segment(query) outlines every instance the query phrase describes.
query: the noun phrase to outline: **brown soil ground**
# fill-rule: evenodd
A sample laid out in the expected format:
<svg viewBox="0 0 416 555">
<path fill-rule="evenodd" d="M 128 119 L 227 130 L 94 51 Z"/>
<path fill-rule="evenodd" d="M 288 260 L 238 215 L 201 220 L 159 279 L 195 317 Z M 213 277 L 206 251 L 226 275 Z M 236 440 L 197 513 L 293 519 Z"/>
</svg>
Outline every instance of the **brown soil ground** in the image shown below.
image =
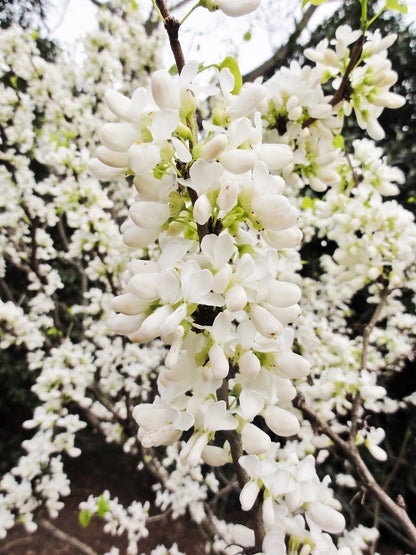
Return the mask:
<svg viewBox="0 0 416 555">
<path fill-rule="evenodd" d="M 129 504 L 135 499 L 143 502 L 155 498 L 151 488 L 154 478 L 145 470 L 138 472 L 133 460 L 115 448 L 104 443 L 97 437 L 82 439 L 82 455 L 78 458 L 67 461 L 66 468 L 72 484 L 71 493 L 65 500 L 65 507 L 56 519 L 49 519 L 53 526 L 90 546 L 99 555 L 106 553 L 113 545 L 119 548 L 121 555 L 126 553 L 126 541 L 124 537 L 114 537 L 103 532 L 104 520 L 94 516 L 86 528 L 81 526 L 78 519 L 80 502 L 86 500 L 90 494 L 99 495 L 106 489 L 123 504 Z M 168 516 L 149 525 L 149 536 L 138 543 L 138 553 L 148 555 L 159 543 L 169 547 L 176 542 L 179 550 L 190 555 L 203 555 L 205 542 L 197 526 L 185 517 L 174 520 Z M 0 555 L 84 555 L 85 551 L 72 545 L 66 540 L 58 538 L 45 528 L 39 527 L 36 533 L 28 534 L 21 525 L 12 529 L 4 540 L 0 541 Z"/>
<path fill-rule="evenodd" d="M 55 528 L 81 541 L 99 555 L 103 555 L 113 546 L 118 547 L 121 555 L 126 555 L 127 540 L 123 537 L 114 537 L 103 532 L 104 521 L 96 516 L 85 529 L 79 522 L 79 503 L 87 499 L 90 494 L 99 495 L 105 490 L 109 490 L 112 498 L 117 497 L 121 503 L 128 506 L 134 499 L 139 501 L 154 500 L 154 495 L 151 487 L 155 480 L 147 470 L 137 472 L 135 463 L 131 458 L 115 447 L 107 444 L 98 436 L 86 436 L 80 438 L 81 456 L 76 459 L 68 459 L 65 466 L 71 481 L 71 495 L 66 498 L 64 507 L 57 519 L 49 519 Z M 148 525 L 149 537 L 140 540 L 137 553 L 148 555 L 158 545 L 162 544 L 169 548 L 175 542 L 180 550 L 189 555 L 205 555 L 205 541 L 198 527 L 187 516 L 174 520 L 168 516 Z M 12 529 L 4 540 L 0 541 L 0 555 L 84 555 L 88 552 L 70 544 L 68 539 L 61 539 L 42 526 L 35 534 L 28 534 L 21 525 Z M 380 543 L 378 547 L 379 555 L 405 555 L 405 552 L 396 547 Z"/>
</svg>

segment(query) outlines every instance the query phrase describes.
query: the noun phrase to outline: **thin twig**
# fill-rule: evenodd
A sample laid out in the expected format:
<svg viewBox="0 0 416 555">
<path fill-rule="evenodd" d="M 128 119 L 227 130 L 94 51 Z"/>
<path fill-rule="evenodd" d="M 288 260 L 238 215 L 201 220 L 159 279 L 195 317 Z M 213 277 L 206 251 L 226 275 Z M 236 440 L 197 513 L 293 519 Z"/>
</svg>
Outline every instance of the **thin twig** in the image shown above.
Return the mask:
<svg viewBox="0 0 416 555">
<path fill-rule="evenodd" d="M 304 13 L 300 21 L 296 25 L 294 30 L 285 45 L 278 49 L 271 58 L 258 67 L 244 75 L 242 80 L 245 82 L 254 80 L 259 77 L 270 78 L 281 64 L 287 60 L 287 56 L 292 45 L 296 44 L 298 38 L 314 13 L 317 8 L 315 5 L 311 5 Z"/>
<path fill-rule="evenodd" d="M 362 34 L 353 45 L 352 47 L 350 60 L 344 74 L 339 87 L 329 102 L 332 107 L 334 107 L 345 98 L 349 98 L 351 91 L 350 80 L 349 78 L 352 71 L 355 67 L 360 58 L 366 35 Z M 303 122 L 302 127 L 304 128 L 309 126 L 316 121 L 318 118 L 311 117 Z"/>
<path fill-rule="evenodd" d="M 180 74 L 185 64 L 185 61 L 181 45 L 179 41 L 179 33 L 180 23 L 176 18 L 172 17 L 164 0 L 155 0 L 155 2 L 165 23 L 165 28 L 168 34 L 169 39 L 172 52 L 173 53 L 179 74 Z M 202 225 L 197 223 L 197 227 L 199 242 L 200 243 L 205 235 L 210 233 L 207 223 Z M 193 126 L 195 129 L 195 134 L 193 137 L 193 142 L 197 142 L 197 136 L 196 117 L 194 113 L 193 117 L 194 119 L 193 125 L 189 120 L 188 125 L 192 133 Z M 198 199 L 197 193 L 192 189 L 188 187 L 188 191 L 193 207 Z M 192 143 L 190 149 L 192 152 Z"/>
<path fill-rule="evenodd" d="M 376 325 L 379 318 L 380 314 L 386 303 L 391 291 L 386 284 L 381 292 L 379 302 L 376 307 L 369 322 L 365 327 L 363 332 L 363 336 L 361 356 L 361 370 L 366 370 L 368 362 L 368 351 L 371 333 Z M 350 421 L 351 421 L 349 437 L 352 444 L 355 444 L 355 440 L 357 432 L 358 418 L 359 409 L 361 405 L 361 396 L 360 391 L 356 391 L 353 401 Z"/>
<path fill-rule="evenodd" d="M 83 542 L 58 528 L 46 519 L 41 519 L 39 525 L 45 529 L 56 538 L 68 544 L 68 543 L 77 549 L 82 553 L 86 555 L 98 555 L 98 553 Z"/>
<path fill-rule="evenodd" d="M 307 405 L 303 397 L 299 396 L 294 400 L 295 406 L 302 411 L 304 417 L 312 424 L 314 428 L 319 430 L 329 437 L 338 448 L 351 463 L 357 472 L 363 485 L 380 503 L 389 514 L 393 517 L 412 544 L 414 549 L 416 549 L 416 528 L 404 508 L 397 504 L 383 489 L 376 481 L 371 472 L 362 459 L 356 445 L 344 440 L 335 432 L 331 428 L 328 423 L 321 419 L 317 413 Z"/>
</svg>

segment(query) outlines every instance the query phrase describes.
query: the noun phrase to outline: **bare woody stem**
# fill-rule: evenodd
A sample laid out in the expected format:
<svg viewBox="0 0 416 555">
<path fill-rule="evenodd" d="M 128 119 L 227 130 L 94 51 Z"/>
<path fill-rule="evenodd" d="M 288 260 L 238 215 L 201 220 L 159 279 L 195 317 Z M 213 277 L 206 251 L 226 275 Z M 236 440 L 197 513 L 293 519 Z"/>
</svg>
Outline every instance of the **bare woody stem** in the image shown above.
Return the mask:
<svg viewBox="0 0 416 555">
<path fill-rule="evenodd" d="M 386 284 L 382 290 L 380 296 L 380 300 L 375 309 L 370 320 L 364 328 L 361 355 L 361 370 L 367 370 L 368 354 L 368 350 L 371 332 L 374 328 L 387 301 L 387 299 L 391 291 Z M 351 423 L 349 436 L 351 444 L 355 444 L 355 439 L 357 431 L 358 418 L 358 414 L 361 402 L 361 396 L 359 391 L 357 391 L 354 396 L 351 414 Z"/>
<path fill-rule="evenodd" d="M 171 49 L 174 56 L 179 75 L 185 65 L 185 61 L 181 45 L 179 41 L 179 34 L 180 22 L 175 18 L 171 16 L 165 0 L 154 0 L 164 20 L 164 25 L 168 35 Z M 200 244 L 205 235 L 210 233 L 207 223 L 203 225 L 197 224 L 197 229 Z M 198 198 L 197 193 L 188 187 L 188 191 L 193 207 Z M 196 118 L 194 118 L 194 125 L 196 130 Z M 189 126 L 192 131 L 192 125 L 189 123 Z M 196 135 L 193 140 L 196 141 Z"/>
<path fill-rule="evenodd" d="M 230 449 L 234 468 L 240 488 L 242 489 L 249 480 L 249 477 L 245 471 L 240 465 L 238 461 L 243 454 L 241 436 L 236 430 L 226 430 L 224 434 L 230 445 Z M 255 541 L 254 552 L 262 551 L 262 545 L 265 533 L 261 505 L 258 499 L 257 499 L 255 504 L 249 512 L 251 522 L 255 535 Z M 228 409 L 228 380 L 224 378 L 222 385 L 217 391 L 217 396 L 218 400 L 224 400 Z"/>
<path fill-rule="evenodd" d="M 366 35 L 362 34 L 353 45 L 349 62 L 339 87 L 329 102 L 332 107 L 336 106 L 340 102 L 344 99 L 349 97 L 351 92 L 350 87 L 350 82 L 349 78 L 352 71 L 360 59 Z M 302 127 L 304 128 L 309 126 L 318 119 L 311 117 L 303 122 Z"/>
<path fill-rule="evenodd" d="M 371 472 L 362 459 L 356 445 L 344 440 L 323 420 L 319 416 L 314 410 L 307 406 L 305 400 L 299 395 L 295 400 L 296 406 L 302 411 L 303 415 L 312 425 L 316 429 L 328 436 L 345 457 L 349 460 L 357 472 L 365 489 L 370 492 L 385 510 L 390 513 L 410 541 L 416 550 L 416 527 L 410 519 L 405 509 L 396 503 L 376 481 Z"/>
</svg>

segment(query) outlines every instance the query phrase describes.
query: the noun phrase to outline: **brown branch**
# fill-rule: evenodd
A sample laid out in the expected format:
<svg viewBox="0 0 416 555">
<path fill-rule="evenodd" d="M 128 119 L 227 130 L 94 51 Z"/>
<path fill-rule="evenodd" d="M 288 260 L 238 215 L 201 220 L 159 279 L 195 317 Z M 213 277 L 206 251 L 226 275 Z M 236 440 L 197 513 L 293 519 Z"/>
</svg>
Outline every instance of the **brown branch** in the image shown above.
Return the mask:
<svg viewBox="0 0 416 555">
<path fill-rule="evenodd" d="M 366 370 L 368 361 L 368 350 L 370 339 L 370 335 L 377 323 L 381 312 L 385 305 L 388 297 L 391 291 L 386 284 L 380 293 L 380 300 L 375 309 L 370 320 L 364 329 L 361 356 L 361 370 Z M 359 391 L 355 392 L 351 413 L 351 422 L 349 436 L 351 444 L 355 444 L 355 439 L 357 431 L 358 418 L 358 414 L 361 403 L 361 395 Z"/>
<path fill-rule="evenodd" d="M 332 107 L 334 107 L 345 98 L 349 98 L 351 91 L 349 78 L 352 71 L 361 57 L 362 50 L 365 40 L 365 36 L 363 33 L 357 40 L 352 47 L 350 60 L 344 74 L 339 87 L 329 102 Z M 317 120 L 317 118 L 311 117 L 303 122 L 302 127 L 304 128 L 309 126 Z"/>
<path fill-rule="evenodd" d="M 225 430 L 224 434 L 230 445 L 230 449 L 234 468 L 240 488 L 242 489 L 244 486 L 250 479 L 246 472 L 241 466 L 238 461 L 243 454 L 241 435 L 235 430 Z M 255 535 L 255 552 L 258 552 L 262 550 L 262 545 L 265 534 L 261 504 L 258 499 L 252 509 L 248 512 Z M 217 391 L 217 398 L 226 402 L 228 408 L 228 380 L 224 378 L 222 385 Z"/>
<path fill-rule="evenodd" d="M 49 532 L 52 535 L 66 544 L 70 544 L 80 552 L 86 555 L 98 555 L 98 553 L 83 542 L 58 528 L 46 519 L 42 519 L 39 523 L 39 525 Z"/>
<path fill-rule="evenodd" d="M 305 400 L 299 395 L 294 401 L 295 406 L 302 411 L 304 417 L 311 423 L 314 428 L 319 430 L 330 438 L 335 445 L 341 452 L 351 463 L 357 472 L 363 485 L 395 520 L 410 541 L 416 550 L 416 527 L 410 519 L 405 509 L 396 503 L 383 489 L 376 481 L 368 468 L 362 459 L 356 445 L 344 440 L 335 432 L 331 428 L 314 410 L 307 406 Z"/>
<path fill-rule="evenodd" d="M 171 16 L 168 8 L 166 4 L 165 0 L 155 0 L 157 6 L 164 20 L 164 25 L 167 32 L 172 52 L 173 53 L 178 70 L 179 73 L 181 73 L 185 63 L 183 52 L 179 40 L 178 36 L 179 32 L 180 24 L 179 20 Z"/>
<path fill-rule="evenodd" d="M 124 428 L 126 427 L 126 420 L 119 415 L 115 409 L 111 401 L 105 397 L 105 396 L 102 392 L 97 384 L 93 382 L 92 384 L 87 387 L 87 390 L 93 394 L 97 401 L 103 405 L 114 417 L 119 424 Z"/>
<path fill-rule="evenodd" d="M 361 369 L 367 369 L 368 351 L 370 335 L 376 324 L 380 315 L 381 311 L 385 305 L 390 291 L 386 285 L 381 293 L 380 300 L 369 322 L 365 327 L 363 334 L 363 342 L 361 356 Z M 361 396 L 359 391 L 357 391 L 354 397 L 351 415 L 350 440 L 354 444 L 357 428 L 358 412 L 361 400 Z"/>
<path fill-rule="evenodd" d="M 252 81 L 261 76 L 266 79 L 272 77 L 276 69 L 278 69 L 281 65 L 287 61 L 287 57 L 293 45 L 296 45 L 297 40 L 309 21 L 318 6 L 311 5 L 304 13 L 300 21 L 296 24 L 295 29 L 285 45 L 284 45 L 275 52 L 271 58 L 258 67 L 244 75 L 243 78 L 243 82 Z"/>
<path fill-rule="evenodd" d="M 6 282 L 3 278 L 0 278 L 0 285 L 3 290 L 6 297 L 8 301 L 12 301 L 14 304 L 15 302 L 13 295 L 10 290 Z"/>
<path fill-rule="evenodd" d="M 157 6 L 164 20 L 165 26 L 169 39 L 172 52 L 174 56 L 179 74 L 180 74 L 185 64 L 184 56 L 179 39 L 179 34 L 180 22 L 169 14 L 170 13 L 164 0 L 155 0 Z M 210 232 L 207 224 L 202 224 L 204 225 L 197 224 L 198 235 L 200 244 L 205 235 L 209 234 Z M 188 191 L 193 207 L 198 198 L 197 194 L 193 189 L 188 188 Z M 189 120 L 188 125 L 192 132 L 193 127 L 195 128 L 194 142 L 197 138 L 196 136 L 197 130 L 195 113 L 193 117 L 194 119 L 193 126 Z M 192 150 L 192 143 L 191 145 L 191 152 Z"/>
</svg>

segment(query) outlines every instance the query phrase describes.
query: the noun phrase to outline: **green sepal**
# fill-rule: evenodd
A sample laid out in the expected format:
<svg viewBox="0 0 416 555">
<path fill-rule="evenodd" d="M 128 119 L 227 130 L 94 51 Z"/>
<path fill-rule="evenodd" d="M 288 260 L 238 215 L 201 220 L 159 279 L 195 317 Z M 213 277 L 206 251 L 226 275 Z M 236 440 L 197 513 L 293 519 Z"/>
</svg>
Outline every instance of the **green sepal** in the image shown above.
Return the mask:
<svg viewBox="0 0 416 555">
<path fill-rule="evenodd" d="M 167 142 L 169 141 L 164 141 L 164 142 L 160 150 L 161 159 L 162 163 L 167 164 L 172 158 L 174 154 L 174 148 L 171 143 Z"/>
<path fill-rule="evenodd" d="M 235 384 L 231 392 L 231 396 L 233 396 L 237 398 L 239 398 L 240 394 L 242 390 L 242 388 L 241 384 Z"/>
<path fill-rule="evenodd" d="M 196 354 L 194 358 L 195 362 L 197 366 L 204 366 L 206 363 L 208 359 L 207 353 L 205 349 L 204 350 Z"/>
<path fill-rule="evenodd" d="M 255 249 L 249 244 L 243 244 L 241 245 L 237 245 L 238 253 L 239 251 L 239 255 L 240 259 L 245 253 L 252 255 L 255 253 Z"/>
<path fill-rule="evenodd" d="M 153 174 L 155 178 L 161 180 L 166 173 L 168 169 L 168 167 L 166 164 L 160 163 L 153 169 Z"/>
<path fill-rule="evenodd" d="M 214 207 L 216 203 L 216 201 L 220 191 L 220 189 L 215 189 L 217 190 L 209 190 L 207 193 L 207 197 L 210 202 L 211 206 Z"/>
<path fill-rule="evenodd" d="M 226 107 L 224 102 L 220 102 L 214 109 L 212 113 L 212 121 L 214 125 L 219 125 L 217 126 L 225 127 L 229 125 L 230 119 L 226 112 Z"/>
<path fill-rule="evenodd" d="M 185 124 L 181 123 L 180 123 L 176 129 L 175 131 L 179 138 L 183 139 L 184 140 L 192 140 L 192 134 L 190 129 Z"/>
</svg>

